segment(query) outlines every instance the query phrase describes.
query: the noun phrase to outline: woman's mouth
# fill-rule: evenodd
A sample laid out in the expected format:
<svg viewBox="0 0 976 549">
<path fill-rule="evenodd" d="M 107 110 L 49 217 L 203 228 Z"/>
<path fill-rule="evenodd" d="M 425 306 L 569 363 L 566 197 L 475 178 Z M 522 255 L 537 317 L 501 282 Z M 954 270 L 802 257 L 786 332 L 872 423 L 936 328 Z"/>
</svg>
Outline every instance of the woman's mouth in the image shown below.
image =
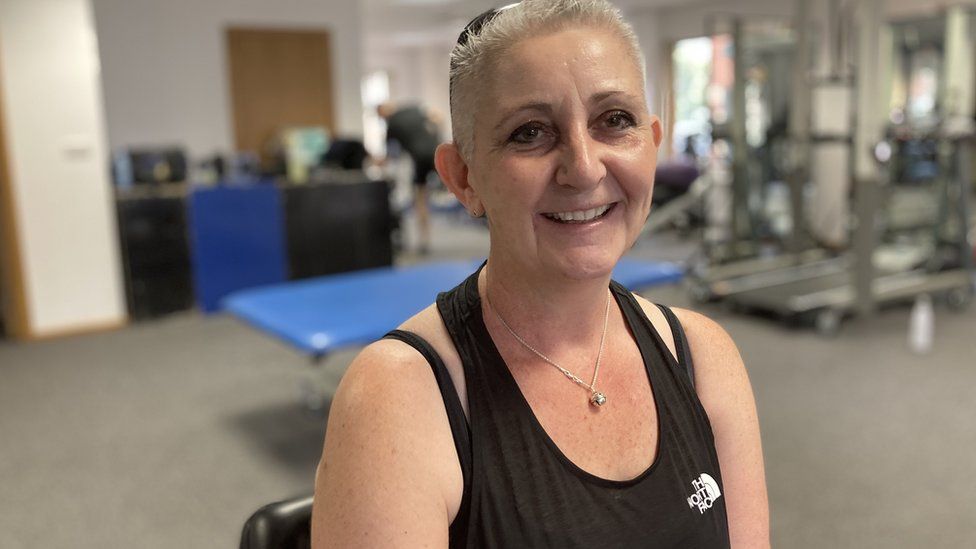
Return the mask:
<svg viewBox="0 0 976 549">
<path fill-rule="evenodd" d="M 588 223 L 603 218 L 615 207 L 616 203 L 612 203 L 585 210 L 580 210 L 564 212 L 543 213 L 542 215 L 547 218 L 558 223 L 577 224 Z"/>
</svg>

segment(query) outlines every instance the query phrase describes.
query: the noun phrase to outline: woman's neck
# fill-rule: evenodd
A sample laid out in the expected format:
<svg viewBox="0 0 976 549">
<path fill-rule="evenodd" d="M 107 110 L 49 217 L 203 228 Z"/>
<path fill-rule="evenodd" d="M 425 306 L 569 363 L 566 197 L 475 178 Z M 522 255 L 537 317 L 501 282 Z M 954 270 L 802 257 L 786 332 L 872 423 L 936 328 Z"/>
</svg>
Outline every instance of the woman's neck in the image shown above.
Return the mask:
<svg viewBox="0 0 976 549">
<path fill-rule="evenodd" d="M 609 294 L 609 276 L 580 280 L 537 273 L 490 257 L 479 278 L 479 291 L 488 308 L 501 317 L 508 326 L 522 337 L 543 349 L 564 344 L 568 341 L 586 342 L 601 335 Z"/>
</svg>

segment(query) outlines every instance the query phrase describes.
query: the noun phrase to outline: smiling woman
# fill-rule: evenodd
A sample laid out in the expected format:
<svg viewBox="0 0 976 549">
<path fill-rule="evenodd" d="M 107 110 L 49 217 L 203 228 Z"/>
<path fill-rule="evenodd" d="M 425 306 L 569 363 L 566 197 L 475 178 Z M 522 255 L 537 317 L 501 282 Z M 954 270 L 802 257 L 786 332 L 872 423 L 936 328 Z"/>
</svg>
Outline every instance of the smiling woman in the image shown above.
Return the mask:
<svg viewBox="0 0 976 549">
<path fill-rule="evenodd" d="M 748 377 L 733 343 L 721 328 L 702 316 L 648 303 L 609 279 L 614 266 L 635 240 L 648 216 L 662 126 L 644 103 L 642 60 L 631 30 L 612 6 L 600 0 L 529 0 L 478 16 L 462 33 L 452 56 L 451 93 L 454 142 L 439 146 L 436 161 L 442 179 L 473 216 L 487 215 L 491 244 L 487 263 L 385 339 L 366 348 L 350 367 L 334 400 L 316 484 L 313 536 L 315 546 L 448 547 L 692 547 L 768 547 L 768 514 L 758 424 Z"/>
<path fill-rule="evenodd" d="M 507 261 L 538 263 L 531 271 L 546 280 L 553 274 L 576 279 L 608 274 L 638 234 L 649 212 L 657 148 L 662 136 L 660 120 L 648 113 L 643 97 L 643 75 L 627 52 L 627 42 L 606 28 L 567 28 L 523 39 L 503 52 L 506 62 L 493 69 L 483 84 L 479 99 L 472 104 L 475 129 L 491 128 L 491 132 L 474 132 L 468 158 L 450 146 L 442 147 L 440 169 L 446 180 L 469 208 L 488 213 L 493 242 L 505 242 L 489 272 Z M 583 222 L 586 212 L 596 209 L 606 210 L 603 216 Z M 548 302 L 548 298 L 534 290 L 528 293 Z"/>
</svg>

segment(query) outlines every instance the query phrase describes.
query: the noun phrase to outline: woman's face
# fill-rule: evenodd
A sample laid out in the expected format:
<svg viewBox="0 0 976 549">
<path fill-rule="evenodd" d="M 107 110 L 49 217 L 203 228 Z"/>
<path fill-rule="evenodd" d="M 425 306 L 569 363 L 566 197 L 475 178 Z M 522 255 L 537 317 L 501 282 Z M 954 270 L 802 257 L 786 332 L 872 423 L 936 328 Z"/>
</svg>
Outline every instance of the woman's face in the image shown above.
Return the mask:
<svg viewBox="0 0 976 549">
<path fill-rule="evenodd" d="M 523 40 L 506 53 L 491 73 L 477 109 L 473 153 L 468 165 L 468 181 L 490 220 L 492 255 L 538 272 L 578 279 L 606 275 L 636 239 L 649 213 L 658 145 L 661 139 L 660 121 L 648 113 L 643 93 L 642 75 L 621 39 L 604 29 L 572 28 Z"/>
</svg>

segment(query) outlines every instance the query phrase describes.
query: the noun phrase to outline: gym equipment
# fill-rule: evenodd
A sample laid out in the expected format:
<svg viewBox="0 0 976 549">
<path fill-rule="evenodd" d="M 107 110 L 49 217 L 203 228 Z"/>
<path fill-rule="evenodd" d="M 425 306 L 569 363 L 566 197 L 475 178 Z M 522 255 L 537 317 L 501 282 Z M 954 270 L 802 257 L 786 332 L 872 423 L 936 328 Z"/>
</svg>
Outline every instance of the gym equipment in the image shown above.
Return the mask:
<svg viewBox="0 0 976 549">
<path fill-rule="evenodd" d="M 693 216 L 700 207 L 703 198 L 712 186 L 713 181 L 709 174 L 703 174 L 697 176 L 683 193 L 671 197 L 661 205 L 655 198 L 653 202 L 654 206 L 642 230 L 641 237 L 651 234 L 671 225 L 688 225 L 692 222 L 687 220 L 687 216 Z"/>
<path fill-rule="evenodd" d="M 809 146 L 809 124 L 803 113 L 809 113 L 807 87 L 796 82 L 806 80 L 810 47 L 806 24 L 794 25 L 795 30 L 778 18 L 753 16 L 712 19 L 710 26 L 716 52 L 733 52 L 714 58 L 712 80 L 729 86 L 723 100 L 711 104 L 713 153 L 707 170 L 696 184 L 706 221 L 700 251 L 690 260 L 687 281 L 696 300 L 722 299 L 727 281 L 746 275 L 763 273 L 822 259 L 830 254 L 812 250 L 812 240 L 805 232 L 803 191 L 809 170 L 804 160 Z"/>
<path fill-rule="evenodd" d="M 724 298 L 738 309 L 770 312 L 791 318 L 810 319 L 822 334 L 836 333 L 843 318 L 852 314 L 872 314 L 881 304 L 911 299 L 920 294 L 945 294 L 950 304 L 959 308 L 970 302 L 973 290 L 972 259 L 967 235 L 969 164 L 972 130 L 971 114 L 960 109 L 969 103 L 957 101 L 955 109 L 942 113 L 935 126 L 907 123 L 894 129 L 898 139 L 877 143 L 882 133 L 885 101 L 879 101 L 886 62 L 878 52 L 882 38 L 891 36 L 882 32 L 878 1 L 858 6 L 856 94 L 851 102 L 857 115 L 849 152 L 853 160 L 853 210 L 850 216 L 850 245 L 844 253 L 831 246 L 720 266 L 692 279 L 692 293 L 697 299 Z M 891 179 L 910 172 L 916 198 L 919 180 L 926 180 L 931 205 L 927 223 L 900 220 L 895 204 L 905 185 Z M 962 53 L 970 47 L 964 39 L 968 17 L 960 8 L 949 8 L 946 21 L 946 48 L 946 58 L 958 64 L 972 61 Z M 972 79 L 960 79 L 951 93 L 943 89 L 945 97 L 966 96 Z M 912 157 L 912 147 L 920 161 L 906 170 L 903 160 Z M 945 98 L 935 104 L 949 105 Z M 910 197 L 903 203 L 919 202 Z M 891 163 L 893 157 L 903 161 Z"/>
</svg>

